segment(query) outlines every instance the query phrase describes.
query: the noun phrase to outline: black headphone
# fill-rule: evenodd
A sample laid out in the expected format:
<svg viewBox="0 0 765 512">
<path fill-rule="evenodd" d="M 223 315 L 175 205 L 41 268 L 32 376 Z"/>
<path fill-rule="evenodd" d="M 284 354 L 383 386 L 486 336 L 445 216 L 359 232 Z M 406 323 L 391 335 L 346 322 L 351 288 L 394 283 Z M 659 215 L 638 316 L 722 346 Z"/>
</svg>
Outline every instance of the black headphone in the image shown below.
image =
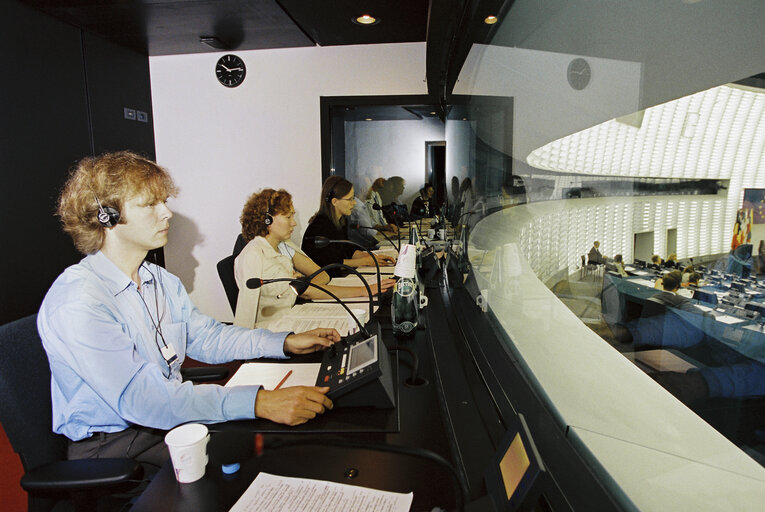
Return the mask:
<svg viewBox="0 0 765 512">
<path fill-rule="evenodd" d="M 108 206 L 104 207 L 93 191 L 93 195 L 96 201 L 98 206 L 98 210 L 97 219 L 99 223 L 104 227 L 112 227 L 118 224 L 120 219 L 120 215 L 119 211 L 114 208 Z"/>
<path fill-rule="evenodd" d="M 270 226 L 273 222 L 273 217 L 271 213 L 271 198 L 269 195 L 269 198 L 266 213 L 265 211 L 264 223 L 266 226 Z"/>
</svg>

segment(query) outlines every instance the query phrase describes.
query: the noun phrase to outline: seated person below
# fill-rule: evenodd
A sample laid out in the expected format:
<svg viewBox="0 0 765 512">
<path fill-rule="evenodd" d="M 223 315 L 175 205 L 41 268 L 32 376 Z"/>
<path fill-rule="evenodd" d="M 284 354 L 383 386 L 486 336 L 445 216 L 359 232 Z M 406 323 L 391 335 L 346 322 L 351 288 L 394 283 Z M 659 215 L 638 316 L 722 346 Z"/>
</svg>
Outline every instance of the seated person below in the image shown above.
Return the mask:
<svg viewBox="0 0 765 512">
<path fill-rule="evenodd" d="M 425 218 L 432 218 L 435 213 L 435 208 L 431 201 L 434 194 L 434 186 L 428 183 L 420 190 L 420 195 L 414 199 L 409 213 L 413 216 Z"/>
<path fill-rule="evenodd" d="M 651 256 L 651 263 L 649 266 L 657 270 L 659 270 L 662 265 L 663 262 L 661 258 L 656 254 L 655 254 Z"/>
<path fill-rule="evenodd" d="M 615 271 L 619 273 L 619 274 L 624 277 L 629 275 L 626 271 L 622 255 L 620 254 L 615 254 L 613 262 L 613 267 L 615 267 Z"/>
<path fill-rule="evenodd" d="M 217 385 L 195 385 L 181 380 L 180 368 L 187 355 L 210 364 L 263 357 L 286 358 L 288 353 L 306 353 L 320 350 L 341 339 L 335 329 L 317 329 L 299 334 L 281 333 L 225 325 L 201 313 L 192 303 L 180 279 L 163 268 L 145 261 L 148 251 L 165 246 L 172 215 L 165 201 L 177 191 L 168 172 L 153 162 L 127 151 L 83 159 L 69 176 L 59 199 L 57 212 L 79 251 L 87 255 L 78 263 L 69 267 L 57 278 L 45 296 L 38 315 L 38 329 L 50 363 L 53 431 L 69 438 L 68 459 L 127 457 L 158 467 L 169 457 L 164 440 L 165 431 L 187 422 L 211 423 L 259 417 L 290 425 L 303 423 L 333 407 L 324 387 L 288 387 L 270 392 L 258 386 L 224 387 Z"/>
<path fill-rule="evenodd" d="M 671 253 L 663 263 L 662 262 L 663 266 L 671 268 L 676 268 L 678 265 L 677 255 L 675 253 Z"/>
<path fill-rule="evenodd" d="M 323 183 L 319 209 L 310 220 L 303 237 L 301 248 L 308 257 L 321 267 L 334 263 L 342 263 L 351 267 L 374 266 L 375 263 L 371 255 L 347 243 L 332 243 L 325 247 L 317 247 L 313 237 L 324 237 L 330 240 L 349 240 L 347 218 L 351 213 L 355 204 L 354 186 L 347 180 L 338 176 L 331 176 Z M 387 255 L 380 255 L 376 256 L 379 266 L 395 264 L 395 259 Z M 340 269 L 334 269 L 328 272 L 333 278 L 347 273 Z"/>
<path fill-rule="evenodd" d="M 599 241 L 594 241 L 593 246 L 588 253 L 588 265 L 601 265 L 606 263 L 607 259 L 608 258 L 600 254 L 599 247 Z"/>
<path fill-rule="evenodd" d="M 689 297 L 693 293 L 687 290 L 682 290 L 686 296 L 679 294 L 681 290 L 682 276 L 681 271 L 675 270 L 665 274 L 657 280 L 654 287 L 664 290 L 653 296 L 652 299 L 661 303 L 667 306 L 694 312 L 700 312 L 690 301 Z"/>
<path fill-rule="evenodd" d="M 296 296 L 289 288 L 289 282 L 276 282 L 254 289 L 249 289 L 246 285 L 247 280 L 254 277 L 265 279 L 289 278 L 313 275 L 321 269 L 289 240 L 297 223 L 294 219 L 295 212 L 290 194 L 284 190 L 265 189 L 250 196 L 243 209 L 240 219 L 242 226 L 242 236 L 248 243 L 235 260 L 235 276 L 239 289 L 234 325 L 250 328 L 276 318 L 288 312 L 295 302 Z M 311 281 L 339 297 L 368 297 L 365 286 L 335 286 L 328 284 L 329 278 L 326 272 L 319 272 Z M 300 296 L 309 299 L 324 299 L 330 296 L 310 285 Z M 384 279 L 381 283 L 384 292 L 394 284 L 393 279 Z M 370 287 L 373 294 L 377 293 L 377 285 L 373 283 Z"/>
</svg>

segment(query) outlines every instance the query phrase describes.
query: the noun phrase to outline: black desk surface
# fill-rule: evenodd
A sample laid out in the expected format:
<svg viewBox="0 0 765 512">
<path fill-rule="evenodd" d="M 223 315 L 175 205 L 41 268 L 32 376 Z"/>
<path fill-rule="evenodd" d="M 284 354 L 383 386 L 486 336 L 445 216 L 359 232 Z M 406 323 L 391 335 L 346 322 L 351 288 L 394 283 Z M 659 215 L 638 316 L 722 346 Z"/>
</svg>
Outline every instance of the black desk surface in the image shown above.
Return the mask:
<svg viewBox="0 0 765 512">
<path fill-rule="evenodd" d="M 454 510 L 458 487 L 449 469 L 433 459 L 452 461 L 447 434 L 440 408 L 439 392 L 433 384 L 433 363 L 425 332 L 419 329 L 412 339 L 396 340 L 389 329 L 383 329 L 383 337 L 389 348 L 396 344 L 413 350 L 419 357 L 419 374 L 425 378 L 424 384 L 415 387 L 406 383 L 411 374 L 411 355 L 405 352 L 391 352 L 395 380 L 398 384 L 398 407 L 394 409 L 346 408 L 329 411 L 322 417 L 298 427 L 284 427 L 264 420 L 232 422 L 210 426 L 212 434 L 208 450 L 210 458 L 205 476 L 199 481 L 189 484 L 180 484 L 175 480 L 171 463 L 167 462 L 131 510 L 136 512 L 151 511 L 193 511 L 198 512 L 228 510 L 247 488 L 260 471 L 286 476 L 319 479 L 395 492 L 414 492 L 413 510 L 430 510 L 437 506 Z M 221 458 L 231 457 L 232 449 L 241 462 L 241 469 L 234 475 L 222 475 Z M 259 458 L 252 455 L 252 432 L 264 433 L 264 452 Z M 348 469 L 354 469 L 357 476 L 347 479 Z"/>
</svg>

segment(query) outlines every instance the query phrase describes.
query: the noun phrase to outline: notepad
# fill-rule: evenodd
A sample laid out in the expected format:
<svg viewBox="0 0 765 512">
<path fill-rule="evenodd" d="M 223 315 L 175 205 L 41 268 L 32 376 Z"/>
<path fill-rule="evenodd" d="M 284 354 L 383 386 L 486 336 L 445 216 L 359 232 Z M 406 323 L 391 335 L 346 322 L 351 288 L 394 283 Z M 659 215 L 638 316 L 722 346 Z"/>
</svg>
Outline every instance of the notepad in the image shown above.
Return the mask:
<svg viewBox="0 0 765 512">
<path fill-rule="evenodd" d="M 282 380 L 288 372 L 293 371 L 282 384 L 281 388 L 292 386 L 315 386 L 321 363 L 276 363 L 252 362 L 242 364 L 237 371 L 226 384 L 225 387 L 230 387 L 246 385 L 262 385 L 265 390 L 273 390 Z"/>
<path fill-rule="evenodd" d="M 279 476 L 261 472 L 231 509 L 230 512 L 314 512 L 335 510 L 340 511 L 393 512 L 405 512 L 410 510 L 413 499 L 413 493 L 403 494 L 326 481 Z"/>
</svg>

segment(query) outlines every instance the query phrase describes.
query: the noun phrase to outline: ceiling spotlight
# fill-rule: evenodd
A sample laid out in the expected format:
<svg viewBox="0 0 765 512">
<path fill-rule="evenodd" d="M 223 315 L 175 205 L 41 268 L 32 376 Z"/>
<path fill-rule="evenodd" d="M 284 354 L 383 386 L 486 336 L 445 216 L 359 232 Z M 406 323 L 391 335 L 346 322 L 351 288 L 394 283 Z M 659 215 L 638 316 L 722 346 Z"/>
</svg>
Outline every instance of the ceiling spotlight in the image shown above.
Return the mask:
<svg viewBox="0 0 765 512">
<path fill-rule="evenodd" d="M 370 117 L 367 117 L 366 119 L 365 117 L 365 121 L 370 121 L 374 120 Z"/>
<path fill-rule="evenodd" d="M 484 23 L 490 25 L 491 25 L 495 24 L 498 20 L 498 18 L 497 17 L 493 15 L 489 15 L 484 19 Z"/>
<path fill-rule="evenodd" d="M 360 25 L 373 25 L 378 24 L 380 20 L 371 15 L 367 14 L 362 15 L 352 19 L 353 22 Z"/>
</svg>

